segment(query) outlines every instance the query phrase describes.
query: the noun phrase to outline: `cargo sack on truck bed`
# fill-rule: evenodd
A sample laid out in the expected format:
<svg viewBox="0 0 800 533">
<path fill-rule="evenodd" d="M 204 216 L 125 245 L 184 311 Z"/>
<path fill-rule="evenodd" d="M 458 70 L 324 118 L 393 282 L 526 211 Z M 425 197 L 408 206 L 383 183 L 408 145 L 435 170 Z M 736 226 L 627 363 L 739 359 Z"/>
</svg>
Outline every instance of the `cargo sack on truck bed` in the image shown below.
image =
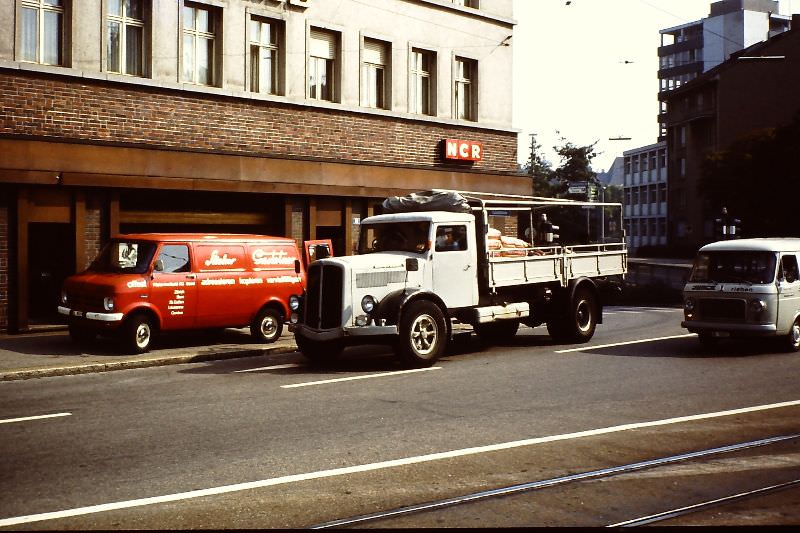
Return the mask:
<svg viewBox="0 0 800 533">
<path fill-rule="evenodd" d="M 460 194 L 453 192 L 441 192 L 423 191 L 425 192 L 413 193 L 403 197 L 395 196 L 385 199 L 382 205 L 383 213 L 388 214 L 424 211 L 441 211 L 469 213 L 471 210 L 466 200 Z"/>
</svg>

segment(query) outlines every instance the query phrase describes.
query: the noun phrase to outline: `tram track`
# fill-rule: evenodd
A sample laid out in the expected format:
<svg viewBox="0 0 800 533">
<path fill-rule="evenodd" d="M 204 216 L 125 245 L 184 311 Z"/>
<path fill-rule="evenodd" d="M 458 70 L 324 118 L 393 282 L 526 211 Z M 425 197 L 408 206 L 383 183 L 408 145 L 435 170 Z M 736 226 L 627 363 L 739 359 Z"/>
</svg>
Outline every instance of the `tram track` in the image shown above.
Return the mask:
<svg viewBox="0 0 800 533">
<path fill-rule="evenodd" d="M 748 450 L 800 439 L 800 434 L 789 434 L 748 441 L 616 466 L 501 487 L 384 511 L 344 518 L 312 525 L 309 529 L 323 529 L 348 527 L 433 511 L 555 487 L 602 479 L 654 468 Z M 642 525 L 662 521 L 748 498 L 800 486 L 799 479 L 733 495 L 621 522 L 609 525 L 615 527 Z"/>
</svg>

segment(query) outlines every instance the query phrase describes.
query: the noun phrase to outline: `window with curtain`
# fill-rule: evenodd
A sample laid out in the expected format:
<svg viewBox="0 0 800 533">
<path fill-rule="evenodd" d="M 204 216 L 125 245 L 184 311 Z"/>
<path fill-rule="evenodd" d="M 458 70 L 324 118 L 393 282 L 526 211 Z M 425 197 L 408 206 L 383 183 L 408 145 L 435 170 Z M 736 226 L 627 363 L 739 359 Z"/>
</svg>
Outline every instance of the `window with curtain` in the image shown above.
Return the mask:
<svg viewBox="0 0 800 533">
<path fill-rule="evenodd" d="M 278 94 L 278 81 L 280 34 L 280 27 L 277 22 L 257 17 L 250 17 L 250 91 L 271 94 Z"/>
<path fill-rule="evenodd" d="M 429 115 L 433 114 L 433 107 L 431 102 L 433 81 L 432 82 L 433 68 L 435 64 L 434 53 L 416 48 L 413 48 L 411 53 L 410 70 L 410 82 L 409 107 L 411 113 Z"/>
<path fill-rule="evenodd" d="M 186 2 L 183 7 L 182 50 L 182 79 L 187 82 L 202 85 L 214 85 L 215 28 L 215 14 L 212 9 L 200 4 L 193 4 Z"/>
<path fill-rule="evenodd" d="M 334 87 L 337 57 L 336 50 L 338 40 L 335 33 L 312 29 L 310 37 L 310 44 L 308 64 L 308 94 L 310 99 L 334 101 Z"/>
<path fill-rule="evenodd" d="M 144 0 L 108 0 L 107 7 L 107 71 L 112 72 L 137 76 L 144 76 L 144 60 L 145 52 L 144 43 L 145 23 Z"/>
<path fill-rule="evenodd" d="M 477 70 L 475 61 L 462 58 L 456 58 L 455 63 L 455 118 L 463 120 L 475 120 L 475 75 Z"/>
<path fill-rule="evenodd" d="M 63 65 L 65 0 L 21 0 L 21 19 L 20 23 L 21 39 L 20 57 L 22 61 L 51 65 Z"/>
<path fill-rule="evenodd" d="M 389 53 L 389 47 L 388 43 L 372 39 L 364 39 L 364 45 L 362 55 L 362 71 L 361 106 L 376 108 L 386 108 L 386 76 Z"/>
</svg>

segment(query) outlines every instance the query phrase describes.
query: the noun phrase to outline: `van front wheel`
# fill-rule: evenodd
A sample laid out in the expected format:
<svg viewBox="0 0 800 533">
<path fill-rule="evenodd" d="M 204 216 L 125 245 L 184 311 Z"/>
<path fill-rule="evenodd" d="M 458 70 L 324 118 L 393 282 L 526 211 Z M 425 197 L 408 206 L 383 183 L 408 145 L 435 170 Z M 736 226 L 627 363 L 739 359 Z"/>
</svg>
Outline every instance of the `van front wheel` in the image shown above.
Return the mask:
<svg viewBox="0 0 800 533">
<path fill-rule="evenodd" d="M 150 318 L 142 313 L 131 317 L 125 323 L 122 329 L 123 343 L 129 352 L 137 354 L 148 352 L 152 346 L 155 335 L 155 330 Z"/>
<path fill-rule="evenodd" d="M 283 321 L 281 315 L 277 310 L 270 308 L 265 308 L 260 311 L 251 325 L 251 333 L 256 341 L 269 344 L 275 342 L 281 335 L 283 328 Z"/>
<path fill-rule="evenodd" d="M 787 351 L 791 352 L 795 352 L 800 351 L 800 318 L 796 319 L 785 338 L 784 345 Z"/>
</svg>

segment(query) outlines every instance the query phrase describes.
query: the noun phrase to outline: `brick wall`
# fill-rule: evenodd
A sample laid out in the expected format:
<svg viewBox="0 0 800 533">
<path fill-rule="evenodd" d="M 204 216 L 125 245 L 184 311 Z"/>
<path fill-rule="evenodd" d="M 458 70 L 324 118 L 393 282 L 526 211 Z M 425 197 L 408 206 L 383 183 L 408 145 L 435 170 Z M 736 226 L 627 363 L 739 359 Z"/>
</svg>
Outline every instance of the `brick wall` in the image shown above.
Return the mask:
<svg viewBox="0 0 800 533">
<path fill-rule="evenodd" d="M 8 316 L 9 296 L 8 298 L 9 284 L 8 276 L 9 270 L 9 251 L 8 247 L 9 235 L 9 208 L 5 199 L 0 201 L 0 331 L 7 331 L 8 327 Z"/>
<path fill-rule="evenodd" d="M 493 172 L 516 172 L 517 133 L 446 125 L 295 105 L 206 95 L 156 88 L 128 86 L 97 81 L 0 70 L 0 135 L 11 136 L 20 135 L 155 146 L 182 149 L 289 157 L 302 157 L 430 167 L 442 166 L 440 142 L 446 138 L 458 138 L 483 142 L 485 159 L 468 168 Z"/>
<path fill-rule="evenodd" d="M 102 216 L 101 207 L 97 205 L 91 205 L 95 202 L 90 202 L 87 206 L 86 213 L 84 238 L 85 248 L 84 246 L 85 254 L 81 262 L 82 267 L 78 270 L 86 269 L 89 265 L 99 253 L 102 243 Z"/>
</svg>

